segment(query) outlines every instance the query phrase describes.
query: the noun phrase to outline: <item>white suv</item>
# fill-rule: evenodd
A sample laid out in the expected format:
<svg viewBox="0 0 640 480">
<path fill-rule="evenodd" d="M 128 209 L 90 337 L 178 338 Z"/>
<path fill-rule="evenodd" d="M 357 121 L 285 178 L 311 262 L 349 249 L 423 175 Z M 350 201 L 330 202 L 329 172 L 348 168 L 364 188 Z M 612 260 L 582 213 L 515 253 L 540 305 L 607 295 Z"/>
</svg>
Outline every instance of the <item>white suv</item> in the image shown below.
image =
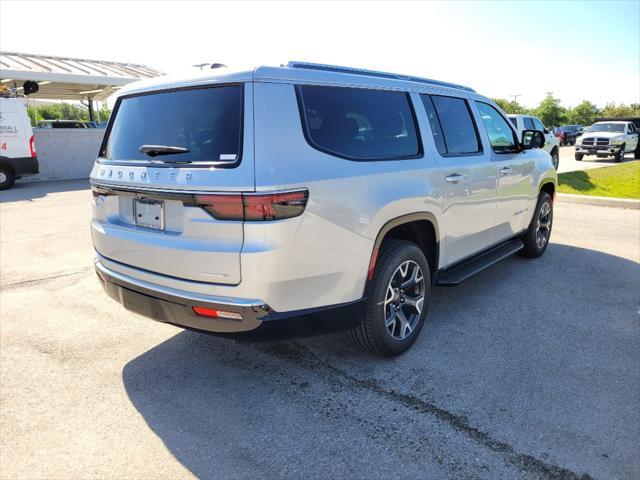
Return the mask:
<svg viewBox="0 0 640 480">
<path fill-rule="evenodd" d="M 432 284 L 454 285 L 514 252 L 535 258 L 545 252 L 551 231 L 557 176 L 547 152 L 532 147 L 544 145 L 544 137 L 538 131 L 525 131 L 520 138 L 504 113 L 491 101 L 467 87 L 408 76 L 296 62 L 284 67 L 260 67 L 250 71 L 209 71 L 190 78 L 160 78 L 129 85 L 120 91 L 91 179 L 94 199 L 92 227 L 97 272 L 107 293 L 129 309 L 163 322 L 211 332 L 239 332 L 265 328 L 289 320 L 302 323 L 306 313 L 346 306 L 359 313 L 339 318 L 363 347 L 384 355 L 400 354 L 412 345 L 424 324 Z"/>
<path fill-rule="evenodd" d="M 520 136 L 524 130 L 538 130 L 544 132 L 545 140 L 544 150 L 548 152 L 552 158 L 552 162 L 557 171 L 559 163 L 559 150 L 560 144 L 556 137 L 543 124 L 540 119 L 534 116 L 517 114 L 518 115 L 507 115 L 516 128 Z"/>
</svg>

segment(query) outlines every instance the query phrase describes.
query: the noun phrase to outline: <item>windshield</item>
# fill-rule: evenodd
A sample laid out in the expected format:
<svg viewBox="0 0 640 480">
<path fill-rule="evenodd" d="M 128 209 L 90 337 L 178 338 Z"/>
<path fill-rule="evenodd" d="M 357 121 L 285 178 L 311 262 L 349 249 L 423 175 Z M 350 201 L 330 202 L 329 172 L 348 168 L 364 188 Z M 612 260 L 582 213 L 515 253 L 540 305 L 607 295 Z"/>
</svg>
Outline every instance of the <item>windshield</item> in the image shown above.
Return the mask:
<svg viewBox="0 0 640 480">
<path fill-rule="evenodd" d="M 617 123 L 601 123 L 599 124 L 595 124 L 587 131 L 592 132 L 609 132 L 624 133 L 625 129 L 625 125 Z"/>
<path fill-rule="evenodd" d="M 239 163 L 241 153 L 242 85 L 185 89 L 126 97 L 120 99 L 115 112 L 113 122 L 101 156 L 107 160 L 120 161 L 149 162 L 153 159 L 143 151 L 149 146 L 162 146 L 165 151 L 173 149 L 175 153 L 165 153 L 154 161 L 173 163 L 198 163 L 235 165 Z"/>
</svg>

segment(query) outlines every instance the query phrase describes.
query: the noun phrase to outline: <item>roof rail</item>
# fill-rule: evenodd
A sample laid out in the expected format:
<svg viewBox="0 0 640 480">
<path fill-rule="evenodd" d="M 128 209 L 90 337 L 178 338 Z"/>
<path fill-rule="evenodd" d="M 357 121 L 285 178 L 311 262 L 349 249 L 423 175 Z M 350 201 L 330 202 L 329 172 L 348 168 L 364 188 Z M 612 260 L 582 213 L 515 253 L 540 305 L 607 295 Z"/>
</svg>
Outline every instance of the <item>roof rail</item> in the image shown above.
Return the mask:
<svg viewBox="0 0 640 480">
<path fill-rule="evenodd" d="M 464 90 L 476 93 L 474 89 L 462 85 L 425 78 L 399 74 L 347 67 L 313 63 L 296 61 L 289 61 L 286 67 L 293 68 L 316 70 L 351 74 L 408 81 Z"/>
</svg>

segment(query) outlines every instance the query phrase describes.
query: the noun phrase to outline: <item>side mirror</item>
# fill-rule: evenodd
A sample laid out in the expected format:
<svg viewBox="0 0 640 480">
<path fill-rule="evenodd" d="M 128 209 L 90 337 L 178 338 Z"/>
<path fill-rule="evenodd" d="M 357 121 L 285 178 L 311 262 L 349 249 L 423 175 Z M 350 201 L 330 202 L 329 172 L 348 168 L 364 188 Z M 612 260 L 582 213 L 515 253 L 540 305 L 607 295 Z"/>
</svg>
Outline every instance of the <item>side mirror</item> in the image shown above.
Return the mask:
<svg viewBox="0 0 640 480">
<path fill-rule="evenodd" d="M 544 130 L 544 134 L 548 134 L 550 133 L 549 129 L 545 128 Z"/>
<path fill-rule="evenodd" d="M 530 149 L 539 148 L 543 148 L 545 144 L 545 138 L 543 132 L 536 130 L 525 130 L 522 132 L 521 143 L 523 150 Z"/>
</svg>

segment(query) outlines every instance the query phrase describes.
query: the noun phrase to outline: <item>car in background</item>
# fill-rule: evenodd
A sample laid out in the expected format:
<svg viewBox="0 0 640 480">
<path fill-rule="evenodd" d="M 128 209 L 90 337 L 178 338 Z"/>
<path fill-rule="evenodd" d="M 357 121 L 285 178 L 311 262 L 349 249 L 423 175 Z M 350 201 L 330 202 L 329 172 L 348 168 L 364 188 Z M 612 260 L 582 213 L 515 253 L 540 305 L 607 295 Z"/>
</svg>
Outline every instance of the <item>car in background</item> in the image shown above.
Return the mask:
<svg viewBox="0 0 640 480">
<path fill-rule="evenodd" d="M 557 128 L 561 133 L 562 131 L 561 140 L 559 139 L 561 145 L 575 145 L 577 137 L 578 138 L 581 127 L 580 125 L 564 125 Z M 557 133 L 556 135 L 557 139 L 558 137 Z"/>
<path fill-rule="evenodd" d="M 35 149 L 34 137 L 30 121 L 24 103 L 18 98 L 2 98 L 0 100 L 0 190 L 5 190 L 11 188 L 17 178 L 28 175 L 34 175 L 40 172 Z"/>
<path fill-rule="evenodd" d="M 625 153 L 634 152 L 634 158 L 640 159 L 640 151 L 638 151 L 638 133 L 633 122 L 627 121 L 608 121 L 604 122 L 598 122 L 591 126 L 589 130 L 581 137 L 577 145 L 576 143 L 575 160 L 582 161 L 585 155 L 595 155 L 599 158 L 603 158 L 609 156 L 614 156 L 616 162 L 621 162 L 624 158 Z"/>
<path fill-rule="evenodd" d="M 559 147 L 560 143 L 554 134 L 549 129 L 545 127 L 540 119 L 534 116 L 528 115 L 518 115 L 515 114 L 507 116 L 517 130 L 519 136 L 521 136 L 524 130 L 538 130 L 544 133 L 545 141 L 543 149 L 549 153 L 552 159 L 553 166 L 557 171 L 559 163 Z"/>
<path fill-rule="evenodd" d="M 96 128 L 88 125 L 91 122 L 87 122 L 76 120 L 45 120 L 38 123 L 37 128 L 47 129 L 56 128 Z"/>
</svg>

